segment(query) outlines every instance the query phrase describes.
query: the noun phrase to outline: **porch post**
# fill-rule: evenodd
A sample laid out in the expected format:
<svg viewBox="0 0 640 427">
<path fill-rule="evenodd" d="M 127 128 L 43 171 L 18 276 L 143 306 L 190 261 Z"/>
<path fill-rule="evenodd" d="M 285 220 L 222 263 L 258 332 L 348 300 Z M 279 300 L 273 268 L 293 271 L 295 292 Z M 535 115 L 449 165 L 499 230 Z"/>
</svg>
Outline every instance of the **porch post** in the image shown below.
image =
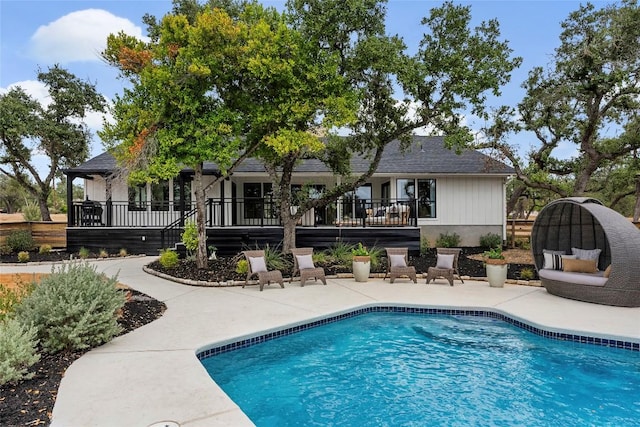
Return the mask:
<svg viewBox="0 0 640 427">
<path fill-rule="evenodd" d="M 67 206 L 67 226 L 72 227 L 75 223 L 75 210 L 73 204 L 73 181 L 75 178 L 75 174 L 68 174 L 67 177 L 66 187 L 67 194 L 66 198 Z"/>
<path fill-rule="evenodd" d="M 179 223 L 180 227 L 184 227 L 185 223 L 185 212 L 186 208 L 185 201 L 186 197 L 185 196 L 185 184 L 184 175 L 180 172 L 178 179 L 179 179 L 180 197 L 179 207 L 180 211 L 180 219 Z M 175 194 L 174 199 L 175 201 Z"/>
<path fill-rule="evenodd" d="M 225 180 L 221 180 L 220 183 L 220 212 L 221 210 L 220 217 L 220 226 L 224 227 L 226 222 L 225 213 L 226 208 L 225 203 Z"/>
</svg>

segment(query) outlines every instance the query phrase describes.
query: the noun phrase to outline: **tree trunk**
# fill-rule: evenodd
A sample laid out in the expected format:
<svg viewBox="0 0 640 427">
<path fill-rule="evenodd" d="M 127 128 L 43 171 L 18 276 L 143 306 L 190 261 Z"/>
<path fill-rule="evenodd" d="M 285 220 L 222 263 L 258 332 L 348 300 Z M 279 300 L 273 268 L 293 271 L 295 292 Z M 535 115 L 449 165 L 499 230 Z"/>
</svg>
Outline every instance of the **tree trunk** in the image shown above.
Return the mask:
<svg viewBox="0 0 640 427">
<path fill-rule="evenodd" d="M 49 209 L 47 203 L 48 194 L 42 194 L 41 197 L 38 197 L 38 203 L 42 221 L 52 221 Z"/>
<path fill-rule="evenodd" d="M 206 221 L 205 194 L 203 184 L 203 164 L 199 163 L 195 168 L 194 179 L 196 206 L 196 215 L 198 235 L 198 244 L 196 258 L 196 266 L 201 269 L 206 269 L 208 265 L 207 250 L 206 245 L 207 241 L 206 232 Z"/>
<path fill-rule="evenodd" d="M 640 219 L 640 174 L 637 174 L 635 178 L 635 193 L 636 201 L 634 209 L 633 220 L 634 222 L 638 222 Z"/>
<path fill-rule="evenodd" d="M 297 219 L 292 218 L 290 213 L 283 218 L 283 253 L 288 253 L 296 247 L 296 227 Z"/>
</svg>

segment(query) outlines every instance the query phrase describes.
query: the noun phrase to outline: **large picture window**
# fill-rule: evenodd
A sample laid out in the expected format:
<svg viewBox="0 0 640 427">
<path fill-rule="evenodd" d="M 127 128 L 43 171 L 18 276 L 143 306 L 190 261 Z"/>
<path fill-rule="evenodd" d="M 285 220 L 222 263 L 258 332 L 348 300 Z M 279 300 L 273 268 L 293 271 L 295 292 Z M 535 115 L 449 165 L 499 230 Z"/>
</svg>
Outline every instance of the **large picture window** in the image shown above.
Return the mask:
<svg viewBox="0 0 640 427">
<path fill-rule="evenodd" d="M 275 214 L 275 210 L 273 204 L 272 187 L 272 183 L 244 183 L 244 218 L 248 219 L 273 218 Z"/>
<path fill-rule="evenodd" d="M 418 218 L 436 218 L 436 180 L 432 179 L 418 179 Z"/>
<path fill-rule="evenodd" d="M 132 186 L 128 188 L 128 209 L 131 211 L 142 211 L 146 210 L 147 197 L 146 184 L 141 184 L 143 185 Z"/>
<path fill-rule="evenodd" d="M 151 211 L 169 211 L 169 181 L 159 181 L 161 182 L 151 184 Z"/>
<path fill-rule="evenodd" d="M 173 185 L 173 200 L 174 198 L 173 208 L 176 212 L 181 210 L 182 199 L 184 199 L 184 209 L 187 211 L 191 210 L 192 199 L 191 192 L 191 181 L 183 181 L 184 194 L 181 190 L 180 180 L 174 178 Z"/>
</svg>

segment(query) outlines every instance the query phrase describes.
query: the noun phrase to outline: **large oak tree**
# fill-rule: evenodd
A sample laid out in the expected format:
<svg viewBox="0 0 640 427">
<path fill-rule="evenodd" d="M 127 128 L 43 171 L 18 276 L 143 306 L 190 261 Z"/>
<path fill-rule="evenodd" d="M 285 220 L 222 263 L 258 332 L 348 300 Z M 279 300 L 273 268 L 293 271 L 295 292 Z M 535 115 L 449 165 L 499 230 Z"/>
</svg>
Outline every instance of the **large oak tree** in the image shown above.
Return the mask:
<svg viewBox="0 0 640 427">
<path fill-rule="evenodd" d="M 81 80 L 69 72 L 55 65 L 46 71 L 40 71 L 36 78 L 46 86 L 51 101 L 45 107 L 19 87 L 15 87 L 0 96 L 0 173 L 15 180 L 37 201 L 43 221 L 52 221 L 47 202 L 52 190 L 53 179 L 59 175 L 62 169 L 78 166 L 88 158 L 91 133 L 83 121 L 89 112 L 102 112 L 105 108 L 105 99 L 95 90 L 95 85 Z M 48 169 L 42 176 L 33 158 L 36 154 L 45 155 L 49 161 Z"/>
<path fill-rule="evenodd" d="M 600 193 L 603 174 L 609 170 L 620 176 L 620 166 L 626 165 L 625 177 L 631 180 L 638 171 L 638 162 L 632 161 L 640 147 L 640 140 L 637 133 L 630 132 L 633 121 L 637 119 L 640 106 L 640 9 L 636 0 L 624 0 L 619 3 L 596 9 L 593 4 L 588 3 L 569 15 L 562 25 L 563 30 L 560 36 L 560 46 L 556 49 L 553 62 L 549 68 L 535 67 L 523 85 L 526 95 L 516 108 L 503 107 L 496 112 L 492 126 L 486 129 L 486 141 L 476 147 L 490 147 L 496 149 L 512 163 L 521 182 L 527 187 L 549 191 L 561 197 Z M 525 160 L 518 155 L 519 147 L 508 143 L 512 135 L 525 132 L 532 136 L 532 146 Z M 620 129 L 621 135 L 617 137 L 610 134 L 614 129 Z M 576 154 L 567 157 L 567 148 Z"/>
</svg>

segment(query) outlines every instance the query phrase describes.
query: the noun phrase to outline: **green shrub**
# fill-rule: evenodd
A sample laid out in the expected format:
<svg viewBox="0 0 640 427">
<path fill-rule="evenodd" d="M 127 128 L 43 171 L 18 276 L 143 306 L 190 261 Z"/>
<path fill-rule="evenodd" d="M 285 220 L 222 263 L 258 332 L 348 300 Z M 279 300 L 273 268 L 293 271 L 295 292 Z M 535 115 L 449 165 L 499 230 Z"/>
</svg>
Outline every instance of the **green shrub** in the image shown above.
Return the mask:
<svg viewBox="0 0 640 427">
<path fill-rule="evenodd" d="M 6 239 L 6 244 L 11 248 L 11 252 L 30 251 L 35 247 L 35 243 L 33 238 L 30 232 L 25 230 L 17 230 L 10 232 Z"/>
<path fill-rule="evenodd" d="M 197 224 L 193 221 L 189 221 L 185 223 L 185 227 L 184 231 L 181 236 L 182 241 L 187 251 L 187 257 L 193 256 L 194 252 L 197 250 L 199 241 L 198 236 Z"/>
<path fill-rule="evenodd" d="M 125 295 L 116 288 L 117 277 L 108 278 L 103 274 L 97 272 L 96 268 L 86 263 L 62 264 L 57 271 L 54 266 L 50 275 L 42 279 L 40 284 L 16 307 L 16 316 L 22 323 L 35 326 L 42 347 L 46 352 L 71 351 L 94 347 L 110 340 L 122 330 L 117 322 L 117 311 L 125 304 Z"/>
<path fill-rule="evenodd" d="M 22 213 L 25 221 L 41 221 L 41 213 L 38 205 L 34 203 L 28 203 L 22 207 Z"/>
<path fill-rule="evenodd" d="M 9 255 L 13 252 L 11 247 L 9 245 L 5 244 L 4 245 L 0 245 L 0 255 Z"/>
<path fill-rule="evenodd" d="M 18 254 L 18 261 L 22 263 L 25 263 L 29 261 L 30 257 L 30 255 L 28 251 L 20 251 Z"/>
<path fill-rule="evenodd" d="M 500 246 L 502 246 L 502 238 L 500 235 L 493 233 L 489 233 L 480 237 L 480 246 L 488 248 L 494 248 Z"/>
<path fill-rule="evenodd" d="M 166 249 L 167 250 L 162 250 L 160 256 L 159 261 L 161 265 L 165 268 L 173 268 L 178 264 L 179 260 L 178 253 L 172 250 Z"/>
<path fill-rule="evenodd" d="M 329 258 L 343 266 L 351 266 L 352 258 L 352 252 L 354 248 L 354 245 L 340 241 L 338 241 L 326 250 Z"/>
<path fill-rule="evenodd" d="M 436 242 L 436 247 L 449 248 L 456 247 L 460 245 L 461 238 L 456 232 L 450 234 L 448 233 L 441 233 L 438 238 Z"/>
<path fill-rule="evenodd" d="M 107 250 L 103 248 L 99 250 L 99 252 L 98 256 L 101 258 L 108 258 L 109 255 Z"/>
<path fill-rule="evenodd" d="M 119 251 L 119 256 L 122 257 L 126 257 L 128 254 L 127 250 L 125 248 L 121 248 Z"/>
<path fill-rule="evenodd" d="M 89 249 L 84 247 L 81 247 L 78 252 L 79 256 L 81 259 L 85 259 L 89 257 L 90 253 Z"/>
<path fill-rule="evenodd" d="M 385 252 L 383 248 L 380 248 L 375 246 L 369 249 L 369 253 L 371 265 L 372 268 L 377 268 L 380 264 L 382 256 L 386 253 Z"/>
<path fill-rule="evenodd" d="M 14 313 L 15 309 L 22 299 L 23 299 L 32 292 L 35 286 L 35 283 L 28 283 L 20 281 L 12 286 L 8 286 L 0 283 L 0 321 L 7 317 L 11 316 Z"/>
<path fill-rule="evenodd" d="M 236 273 L 241 274 L 247 274 L 248 272 L 248 262 L 246 259 L 242 259 L 237 262 L 236 267 Z"/>
<path fill-rule="evenodd" d="M 24 379 L 29 379 L 33 377 L 34 373 L 28 373 L 28 369 L 40 359 L 40 355 L 36 352 L 37 342 L 36 336 L 37 332 L 36 327 L 27 327 L 15 319 L 6 319 L 0 322 L 0 385 Z"/>
<path fill-rule="evenodd" d="M 428 238 L 426 236 L 422 236 L 420 239 L 420 255 L 423 256 L 427 255 L 430 245 Z"/>
<path fill-rule="evenodd" d="M 280 250 L 280 245 L 277 245 L 274 249 L 267 244 L 264 250 L 265 255 L 265 259 L 268 269 L 274 269 L 283 271 L 289 269 L 291 266 L 289 261 Z"/>
<path fill-rule="evenodd" d="M 47 244 L 44 244 L 40 246 L 39 251 L 40 254 L 48 254 L 51 252 L 52 248 L 52 246 Z"/>
<path fill-rule="evenodd" d="M 520 278 L 523 280 L 530 280 L 534 279 L 535 275 L 534 276 L 534 271 L 532 268 L 524 267 L 520 272 Z"/>
</svg>

